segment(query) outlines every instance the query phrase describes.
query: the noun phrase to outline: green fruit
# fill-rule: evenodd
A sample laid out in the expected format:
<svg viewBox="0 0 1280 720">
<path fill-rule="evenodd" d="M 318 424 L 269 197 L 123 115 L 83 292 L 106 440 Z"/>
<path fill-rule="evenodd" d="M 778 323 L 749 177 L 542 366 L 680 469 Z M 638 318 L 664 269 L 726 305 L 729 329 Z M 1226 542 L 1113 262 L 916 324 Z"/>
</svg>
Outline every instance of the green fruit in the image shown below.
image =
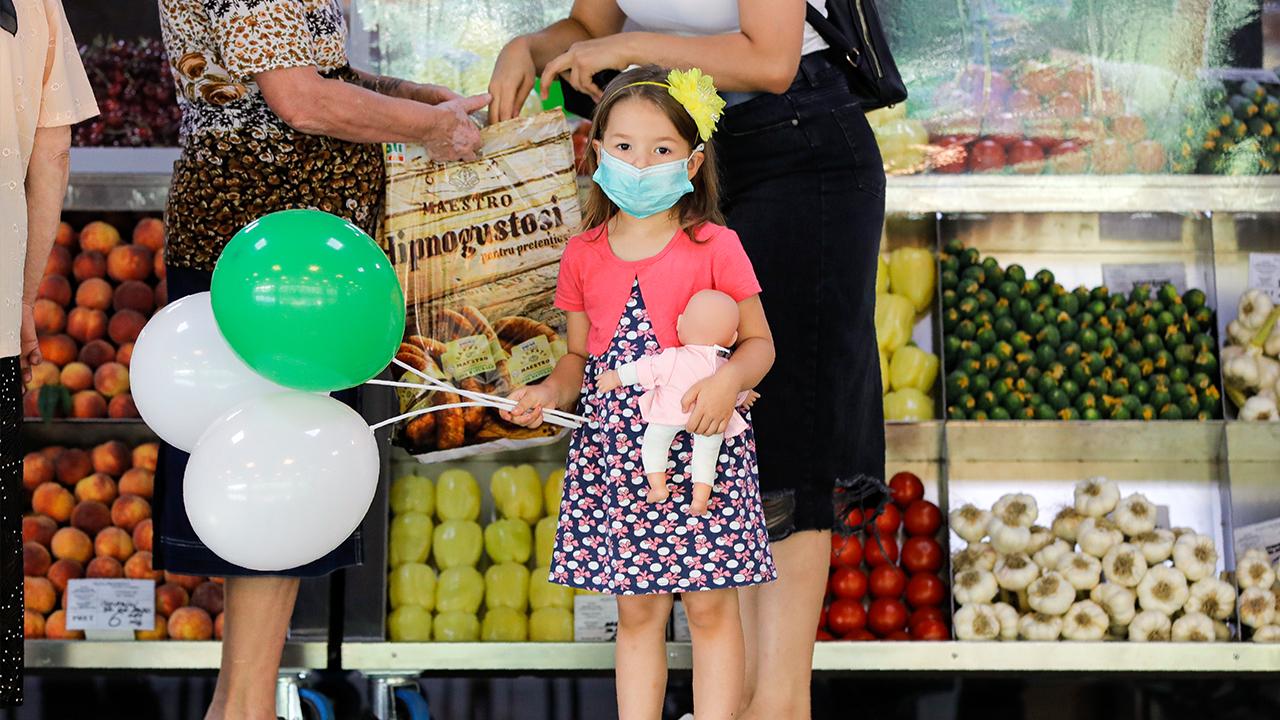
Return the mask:
<svg viewBox="0 0 1280 720">
<path fill-rule="evenodd" d="M 1048 403 L 1041 403 L 1036 406 L 1035 410 L 1036 420 L 1053 420 L 1057 418 L 1057 416 L 1053 408 Z"/>
<path fill-rule="evenodd" d="M 1236 119 L 1241 121 L 1249 119 L 1255 116 L 1261 110 L 1258 106 L 1252 99 L 1242 96 L 1237 95 L 1232 97 L 1228 100 L 1228 107 L 1230 107 Z"/>
<path fill-rule="evenodd" d="M 942 291 L 941 300 L 942 306 L 944 310 L 948 310 L 955 309 L 959 301 L 959 297 L 954 289 L 946 289 Z"/>
<path fill-rule="evenodd" d="M 1002 362 L 993 353 L 986 353 L 980 358 L 981 368 L 981 372 L 991 378 L 995 377 L 1000 369 Z"/>
<path fill-rule="evenodd" d="M 996 398 L 993 392 L 989 390 L 979 394 L 975 397 L 978 409 L 982 411 L 990 412 L 992 408 L 996 407 Z"/>
<path fill-rule="evenodd" d="M 970 376 L 969 392 L 975 396 L 990 389 L 991 385 L 991 379 L 985 375 L 980 373 Z"/>
<path fill-rule="evenodd" d="M 1055 326 L 1051 325 L 1047 325 L 1035 334 L 1036 341 L 1042 345 L 1047 345 L 1056 348 L 1061 344 L 1062 340 L 1060 330 Z"/>
<path fill-rule="evenodd" d="M 1187 384 L 1190 378 L 1190 372 L 1187 366 L 1183 365 L 1176 365 L 1170 372 L 1171 381 L 1175 384 Z"/>
<path fill-rule="evenodd" d="M 1159 335 L 1153 332 L 1147 332 L 1142 338 L 1140 345 L 1143 352 L 1149 355 L 1153 355 L 1159 352 L 1163 351 L 1164 347 Z M 1132 357 L 1131 355 L 1131 359 L 1138 359 Z"/>
<path fill-rule="evenodd" d="M 1111 383 L 1118 379 L 1121 375 L 1119 370 L 1116 370 L 1114 366 L 1109 366 L 1103 368 L 1094 375 L 1110 383 Z M 1090 372 L 1093 372 L 1093 368 L 1090 366 Z"/>
<path fill-rule="evenodd" d="M 1097 397 L 1102 397 L 1107 395 L 1110 389 L 1107 381 L 1099 377 L 1095 376 L 1088 380 L 1084 387 L 1085 391 L 1091 393 Z"/>
<path fill-rule="evenodd" d="M 1141 303 L 1150 298 L 1150 289 L 1149 285 L 1144 284 L 1140 284 L 1133 287 L 1128 296 L 1129 301 L 1131 305 L 1135 303 Z"/>
<path fill-rule="evenodd" d="M 1121 397 L 1120 400 L 1121 405 L 1128 409 L 1130 413 L 1136 416 L 1142 412 L 1142 402 L 1140 397 L 1131 394 Z"/>
<path fill-rule="evenodd" d="M 980 307 L 985 310 L 991 309 L 994 305 L 996 301 L 996 296 L 989 290 L 983 287 L 976 295 Z"/>
<path fill-rule="evenodd" d="M 1074 316 L 1078 314 L 1080 310 L 1080 298 L 1076 295 L 1072 293 L 1068 293 L 1058 297 L 1056 303 L 1057 308 L 1070 316 Z"/>
<path fill-rule="evenodd" d="M 1095 317 L 1100 317 L 1107 313 L 1107 308 L 1105 302 L 1102 300 L 1092 300 L 1083 308 L 1085 312 L 1089 313 Z"/>
<path fill-rule="evenodd" d="M 961 272 L 960 277 L 961 281 L 970 281 L 974 282 L 980 287 L 985 286 L 986 274 L 984 270 L 981 266 L 976 265 L 967 267 Z"/>
<path fill-rule="evenodd" d="M 1081 345 L 1075 342 L 1067 342 L 1060 346 L 1058 352 L 1058 356 L 1060 360 L 1066 364 L 1071 364 L 1079 361 L 1082 357 L 1082 349 Z"/>
<path fill-rule="evenodd" d="M 1180 346 L 1186 345 L 1189 351 L 1195 352 L 1191 346 L 1186 344 L 1186 335 L 1176 328 L 1178 326 L 1169 326 L 1163 339 L 1164 347 L 1171 348 L 1176 349 Z"/>
<path fill-rule="evenodd" d="M 1012 264 L 1005 270 L 1006 280 L 1019 284 L 1023 283 L 1026 279 L 1026 273 L 1024 268 L 1018 264 Z"/>
<path fill-rule="evenodd" d="M 1097 352 L 1084 353 L 1082 360 L 1090 370 L 1090 372 L 1096 376 L 1103 372 L 1106 367 L 1106 363 L 1101 354 Z"/>
<path fill-rule="evenodd" d="M 991 351 L 1002 363 L 1013 360 L 1014 352 L 1011 344 L 1005 341 L 998 341 L 992 346 Z"/>
<path fill-rule="evenodd" d="M 1138 364 L 1128 364 L 1120 371 L 1120 377 L 1124 378 L 1130 383 L 1136 383 L 1142 379 L 1142 374 L 1141 369 Z"/>
<path fill-rule="evenodd" d="M 1191 344 L 1196 353 L 1205 352 L 1212 352 L 1215 346 L 1212 338 L 1207 333 L 1199 333 L 1192 336 L 1191 340 Z"/>
<path fill-rule="evenodd" d="M 1057 380 L 1052 375 L 1044 374 L 1038 379 L 1036 386 L 1038 393 L 1047 397 L 1053 391 L 1059 389 Z"/>
<path fill-rule="evenodd" d="M 967 268 L 975 265 L 980 262 L 980 254 L 978 250 L 974 248 L 965 248 L 958 253 L 961 268 Z"/>
<path fill-rule="evenodd" d="M 1143 378 L 1151 378 L 1155 370 L 1154 367 L 1154 363 L 1151 359 L 1143 358 L 1136 363 L 1140 370 Z"/>
<path fill-rule="evenodd" d="M 1002 362 L 1001 366 L 998 372 L 998 377 L 1016 377 L 1021 373 L 1021 369 L 1016 361 L 1011 359 Z"/>
<path fill-rule="evenodd" d="M 1011 377 L 1001 377 L 992 383 L 990 388 L 995 395 L 998 401 L 1002 401 L 1008 395 L 1014 391 L 1015 380 Z"/>
<path fill-rule="evenodd" d="M 997 406 L 992 408 L 989 414 L 990 419 L 995 420 L 1011 420 L 1010 412 L 1001 406 Z"/>
<path fill-rule="evenodd" d="M 969 340 L 961 341 L 960 354 L 960 358 L 967 360 L 975 360 L 981 357 L 982 351 L 975 341 Z"/>
<path fill-rule="evenodd" d="M 1060 410 L 1057 414 L 1059 419 L 1068 421 L 1072 421 L 1081 419 L 1077 410 L 1071 406 Z"/>
<path fill-rule="evenodd" d="M 1151 392 L 1151 386 L 1149 382 L 1145 380 L 1138 380 L 1138 381 L 1131 383 L 1132 395 L 1142 400 L 1148 399 Z"/>
<path fill-rule="evenodd" d="M 1227 137 L 1237 141 L 1246 137 L 1248 133 L 1248 128 L 1243 119 L 1236 119 L 1232 124 L 1229 129 L 1223 132 Z M 1230 146 L 1225 142 L 1221 144 L 1221 148 L 1224 152 L 1229 151 L 1231 147 L 1235 147 L 1233 142 Z"/>
<path fill-rule="evenodd" d="M 1073 399 L 1081 394 L 1081 385 L 1076 381 L 1072 379 L 1066 379 L 1060 383 L 1061 390 L 1067 395 L 1069 399 Z"/>
<path fill-rule="evenodd" d="M 1153 406 L 1149 403 L 1143 404 L 1139 412 L 1135 414 L 1135 418 L 1148 421 L 1156 419 L 1157 413 Z"/>
<path fill-rule="evenodd" d="M 1044 316 L 1036 310 L 1027 315 L 1023 324 L 1026 331 L 1034 336 L 1046 326 L 1046 321 Z"/>
<path fill-rule="evenodd" d="M 997 336 L 994 330 L 989 327 L 982 327 L 976 333 L 974 340 L 984 351 L 990 350 L 997 340 Z"/>
<path fill-rule="evenodd" d="M 1013 360 L 1021 373 L 1025 373 L 1028 369 L 1032 368 L 1035 362 L 1035 354 L 1028 350 L 1023 350 L 1015 353 Z"/>
<path fill-rule="evenodd" d="M 1155 353 L 1152 359 L 1156 370 L 1160 372 L 1168 373 L 1176 366 L 1172 354 L 1166 350 L 1161 349 Z"/>
<path fill-rule="evenodd" d="M 1027 403 L 1033 407 L 1038 406 L 1044 403 L 1043 396 L 1039 393 L 1032 393 L 1027 396 Z"/>
<path fill-rule="evenodd" d="M 1259 102 L 1260 114 L 1266 119 L 1273 122 L 1280 121 L 1280 99 L 1272 95 L 1267 95 Z"/>
<path fill-rule="evenodd" d="M 954 406 L 959 408 L 967 414 L 972 412 L 976 407 L 976 400 L 972 395 L 967 393 L 961 395 L 955 399 Z"/>
<path fill-rule="evenodd" d="M 1166 309 L 1159 312 L 1156 316 L 1156 320 L 1157 326 L 1162 332 L 1171 327 L 1176 327 L 1176 319 L 1169 310 Z"/>
<path fill-rule="evenodd" d="M 1175 382 L 1170 386 L 1170 394 L 1171 402 L 1178 403 L 1194 394 L 1194 389 L 1189 385 L 1184 382 Z"/>
<path fill-rule="evenodd" d="M 1082 392 L 1075 398 L 1074 407 L 1082 413 L 1088 408 L 1094 408 L 1098 407 L 1098 402 L 1096 396 L 1088 392 Z"/>
<path fill-rule="evenodd" d="M 1043 293 L 1032 299 L 1032 306 L 1034 311 L 1048 318 L 1052 316 L 1055 309 L 1053 296 L 1047 293 Z"/>
<path fill-rule="evenodd" d="M 1136 339 L 1131 339 L 1123 345 L 1123 354 L 1131 360 L 1136 361 L 1144 357 L 1143 343 Z"/>
<path fill-rule="evenodd" d="M 1043 287 L 1050 287 L 1054 285 L 1055 281 L 1055 277 L 1053 273 L 1047 269 L 1042 269 L 1034 275 L 1034 279 Z"/>
<path fill-rule="evenodd" d="M 1193 312 L 1192 318 L 1203 328 L 1209 328 L 1213 326 L 1214 313 L 1209 307 L 1201 307 Z"/>
<path fill-rule="evenodd" d="M 1202 290 L 1193 288 L 1184 293 L 1182 297 L 1183 303 L 1192 314 L 1205 307 L 1207 297 Z"/>
<path fill-rule="evenodd" d="M 1096 316 L 1091 313 L 1084 311 L 1079 314 L 1076 318 L 1076 322 L 1078 322 L 1080 330 L 1091 328 L 1096 320 Z"/>
<path fill-rule="evenodd" d="M 1193 387 L 1197 389 L 1197 391 L 1203 392 L 1213 385 L 1212 381 L 1208 375 L 1201 372 L 1197 372 L 1190 377 L 1188 382 Z"/>
<path fill-rule="evenodd" d="M 1042 290 L 1041 284 L 1037 281 L 1033 279 L 1028 279 L 1021 284 L 1020 291 L 1022 296 L 1029 299 L 1036 298 L 1041 294 Z"/>
<path fill-rule="evenodd" d="M 948 374 L 945 383 L 945 390 L 948 397 L 958 397 L 966 393 L 970 387 L 970 377 L 962 371 L 957 369 Z"/>
<path fill-rule="evenodd" d="M 1113 329 L 1126 324 L 1128 317 L 1124 311 L 1120 309 L 1110 309 L 1105 314 L 1106 319 Z"/>
<path fill-rule="evenodd" d="M 1170 403 L 1165 405 L 1160 408 L 1158 416 L 1160 420 L 1179 420 L 1184 419 L 1179 407 Z"/>
<path fill-rule="evenodd" d="M 1262 102 L 1267 95 L 1266 89 L 1254 80 L 1246 80 L 1241 83 L 1239 89 L 1240 95 L 1250 99 L 1255 102 Z"/>
<path fill-rule="evenodd" d="M 1163 283 L 1157 291 L 1157 298 L 1167 305 L 1183 302 L 1176 289 L 1171 283 Z"/>
<path fill-rule="evenodd" d="M 1017 323 L 1010 317 L 999 317 L 994 324 L 994 329 L 997 336 L 1001 339 L 1010 340 L 1017 331 Z"/>
<path fill-rule="evenodd" d="M 1075 338 L 1079 331 L 1079 324 L 1073 319 L 1067 319 L 1057 324 L 1057 328 L 1062 339 L 1067 340 L 1071 340 Z"/>
<path fill-rule="evenodd" d="M 1045 395 L 1048 403 L 1056 412 L 1068 407 L 1070 401 L 1068 396 L 1061 388 L 1055 388 Z"/>
<path fill-rule="evenodd" d="M 1148 313 L 1139 317 L 1136 324 L 1137 331 L 1144 335 L 1149 334 L 1154 334 L 1161 329 L 1154 316 Z"/>
<path fill-rule="evenodd" d="M 1036 365 L 1042 369 L 1047 369 L 1049 365 L 1057 359 L 1057 353 L 1054 347 L 1047 345 L 1039 345 L 1035 351 Z"/>
<path fill-rule="evenodd" d="M 1112 420 L 1129 420 L 1132 416 L 1129 410 L 1124 406 L 1120 404 L 1116 404 L 1111 407 L 1107 417 Z"/>
<path fill-rule="evenodd" d="M 1185 305 L 1180 302 L 1167 306 L 1167 311 L 1174 317 L 1177 322 L 1181 323 L 1185 321 L 1190 314 Z"/>
<path fill-rule="evenodd" d="M 1029 349 L 1033 339 L 1030 333 L 1019 329 L 1008 338 L 1010 343 L 1016 352 L 1021 352 Z"/>
<path fill-rule="evenodd" d="M 982 327 L 991 327 L 993 324 L 995 319 L 991 312 L 985 308 L 976 313 L 972 318 L 980 330 Z"/>
<path fill-rule="evenodd" d="M 1265 119 L 1260 117 L 1256 117 L 1247 122 L 1249 133 L 1258 138 L 1268 138 L 1274 135 L 1274 128 L 1272 124 Z"/>
<path fill-rule="evenodd" d="M 980 291 L 981 285 L 976 281 L 971 278 L 966 278 L 962 277 L 956 289 L 959 294 L 963 297 L 973 297 Z"/>
<path fill-rule="evenodd" d="M 1010 304 L 1009 300 L 1002 298 L 997 298 L 996 302 L 992 307 L 990 311 L 996 320 L 1003 318 L 1007 318 L 1011 319 Z"/>
<path fill-rule="evenodd" d="M 1155 389 L 1167 391 L 1171 384 L 1171 379 L 1167 374 L 1157 373 L 1150 376 L 1150 381 Z"/>
<path fill-rule="evenodd" d="M 955 308 L 944 309 L 942 316 L 942 327 L 944 332 L 949 334 L 954 332 L 961 319 L 959 311 Z"/>
<path fill-rule="evenodd" d="M 1029 315 L 1032 309 L 1030 301 L 1024 297 L 1020 297 L 1011 300 L 1010 313 L 1013 318 L 1020 322 L 1024 322 L 1027 315 Z"/>
<path fill-rule="evenodd" d="M 947 408 L 947 418 L 950 420 L 964 420 L 968 418 L 965 413 L 958 405 L 949 405 Z"/>
<path fill-rule="evenodd" d="M 956 336 L 964 340 L 973 340 L 977 333 L 977 325 L 971 320 L 966 319 L 957 324 L 955 330 Z"/>
<path fill-rule="evenodd" d="M 980 307 L 976 298 L 969 296 L 967 297 L 961 297 L 956 306 L 960 316 L 963 318 L 972 318 L 980 311 Z"/>
<path fill-rule="evenodd" d="M 1170 403 L 1172 399 L 1169 391 L 1164 389 L 1157 389 L 1152 390 L 1148 397 L 1149 403 L 1155 407 L 1160 408 Z"/>
<path fill-rule="evenodd" d="M 944 269 L 939 276 L 940 287 L 945 290 L 954 290 L 958 288 L 959 284 L 959 277 L 957 273 L 950 270 Z"/>
<path fill-rule="evenodd" d="M 976 410 L 970 415 L 970 419 L 976 421 L 985 421 L 989 419 L 987 412 L 982 410 Z"/>
<path fill-rule="evenodd" d="M 1099 338 L 1096 330 L 1089 328 L 1084 328 L 1077 334 L 1077 339 L 1082 349 L 1087 352 L 1091 352 L 1097 350 L 1099 346 Z"/>
<path fill-rule="evenodd" d="M 1023 371 L 1023 378 L 1032 388 L 1036 388 L 1040 379 L 1043 375 L 1043 371 L 1034 365 L 1027 368 Z"/>
<path fill-rule="evenodd" d="M 1082 362 L 1071 365 L 1071 378 L 1080 385 L 1085 384 L 1093 375 L 1088 366 Z"/>
<path fill-rule="evenodd" d="M 959 238 L 951 238 L 943 244 L 943 250 L 946 255 L 953 257 L 957 257 L 964 251 L 965 247 Z"/>
<path fill-rule="evenodd" d="M 1123 377 L 1119 377 L 1112 382 L 1109 389 L 1112 394 L 1121 395 L 1125 395 L 1131 393 L 1131 383 L 1128 378 Z"/>
<path fill-rule="evenodd" d="M 981 372 L 981 364 L 978 358 L 966 358 L 961 361 L 959 368 L 972 378 L 976 377 Z"/>
<path fill-rule="evenodd" d="M 1098 346 L 1098 352 L 1104 360 L 1108 360 L 1117 355 L 1120 351 L 1119 345 L 1115 339 L 1109 337 L 1100 339 Z"/>
<path fill-rule="evenodd" d="M 1048 375 L 1052 376 L 1056 380 L 1060 382 L 1064 379 L 1070 377 L 1067 368 L 1064 364 L 1054 361 L 1043 371 Z"/>
<path fill-rule="evenodd" d="M 944 346 L 944 358 L 948 365 L 954 365 L 959 356 L 962 341 L 953 335 L 949 335 L 944 338 L 943 344 Z"/>
<path fill-rule="evenodd" d="M 1028 405 L 1018 409 L 1017 411 L 1013 413 L 1013 418 L 1017 420 L 1037 420 L 1035 407 Z"/>
<path fill-rule="evenodd" d="M 1194 368 L 1197 372 L 1201 372 L 1214 377 L 1218 371 L 1218 360 L 1212 351 L 1202 351 L 1197 354 L 1194 363 Z"/>
</svg>

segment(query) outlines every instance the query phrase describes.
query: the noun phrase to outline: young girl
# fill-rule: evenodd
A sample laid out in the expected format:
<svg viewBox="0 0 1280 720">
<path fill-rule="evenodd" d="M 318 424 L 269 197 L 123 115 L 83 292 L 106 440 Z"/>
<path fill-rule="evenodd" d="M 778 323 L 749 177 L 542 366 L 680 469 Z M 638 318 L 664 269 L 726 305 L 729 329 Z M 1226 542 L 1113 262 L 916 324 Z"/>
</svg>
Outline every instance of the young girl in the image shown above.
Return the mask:
<svg viewBox="0 0 1280 720">
<path fill-rule="evenodd" d="M 625 71 L 608 86 L 593 118 L 591 166 L 595 183 L 585 204 L 584 225 L 590 229 L 569 241 L 562 259 L 556 305 L 568 314 L 569 351 L 546 380 L 512 394 L 519 405 L 503 417 L 525 426 L 541 423 L 543 408 L 580 406 L 589 422 L 574 433 L 570 449 L 550 581 L 617 596 L 619 615 L 616 656 L 619 715 L 622 720 L 653 720 L 661 716 L 666 680 L 665 631 L 675 592 L 682 593 L 694 646 L 694 695 L 697 720 L 731 718 L 739 711 L 744 673 L 744 651 L 736 588 L 770 582 L 775 576 L 758 489 L 754 434 L 750 429 L 724 440 L 706 514 L 690 514 L 690 433 L 680 433 L 671 448 L 669 497 L 650 504 L 640 448 L 645 429 L 638 404 L 643 388 L 625 385 L 606 393 L 597 388 L 597 377 L 620 365 L 677 345 L 677 317 L 695 293 L 713 288 L 729 295 L 739 306 L 738 342 L 730 360 L 710 377 L 694 385 L 683 398 L 691 434 L 724 435 L 740 393 L 756 386 L 772 365 L 774 350 L 755 275 L 736 234 L 720 225 L 714 152 L 708 143 L 722 103 L 708 78 L 696 70 L 669 73 L 652 66 Z"/>
</svg>

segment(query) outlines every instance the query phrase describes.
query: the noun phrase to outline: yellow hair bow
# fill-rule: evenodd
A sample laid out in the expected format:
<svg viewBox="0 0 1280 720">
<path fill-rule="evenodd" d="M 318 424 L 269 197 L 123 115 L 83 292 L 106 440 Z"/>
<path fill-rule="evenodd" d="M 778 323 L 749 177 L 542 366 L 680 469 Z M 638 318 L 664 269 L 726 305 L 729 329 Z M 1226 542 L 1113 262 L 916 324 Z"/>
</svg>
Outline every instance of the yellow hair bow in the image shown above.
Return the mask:
<svg viewBox="0 0 1280 720">
<path fill-rule="evenodd" d="M 666 88 L 671 96 L 684 107 L 695 122 L 699 136 L 704 142 L 709 140 L 726 104 L 718 94 L 711 76 L 705 74 L 697 67 L 686 71 L 673 70 L 668 74 L 667 83 L 644 81 L 633 83 L 625 87 L 640 85 L 653 85 Z"/>
</svg>

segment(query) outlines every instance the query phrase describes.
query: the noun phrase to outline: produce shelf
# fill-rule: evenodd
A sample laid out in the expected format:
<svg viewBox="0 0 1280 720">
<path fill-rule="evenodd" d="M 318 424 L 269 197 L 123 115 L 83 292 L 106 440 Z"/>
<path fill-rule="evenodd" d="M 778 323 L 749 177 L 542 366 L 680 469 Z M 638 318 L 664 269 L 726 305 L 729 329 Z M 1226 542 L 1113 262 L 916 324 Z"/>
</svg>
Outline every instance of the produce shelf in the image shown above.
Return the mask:
<svg viewBox="0 0 1280 720">
<path fill-rule="evenodd" d="M 1043 672 L 1096 673 L 1227 673 L 1280 671 L 1280 647 L 1242 643 L 1123 643 L 1022 642 L 1014 643 L 920 642 L 881 643 L 825 642 L 816 645 L 813 668 L 821 672 L 965 672 L 1036 673 Z M 342 647 L 343 667 L 368 673 L 490 671 L 546 672 L 571 670 L 608 671 L 614 667 L 614 646 L 609 643 L 462 643 L 346 643 Z M 692 664 L 689 644 L 668 643 L 667 660 L 672 669 L 688 670 Z"/>
<path fill-rule="evenodd" d="M 155 441 L 158 437 L 141 419 L 95 419 L 91 420 L 63 419 L 46 421 L 25 419 L 22 426 L 22 435 L 31 447 L 43 447 L 54 445 L 77 447 L 88 447 L 112 440 L 118 440 L 133 444 Z"/>
<path fill-rule="evenodd" d="M 945 425 L 947 460 L 954 462 L 1056 462 L 1103 461 L 1215 462 L 1225 456 L 1223 421 L 1105 421 L 947 421 Z"/>
<path fill-rule="evenodd" d="M 220 665 L 221 641 L 198 642 L 170 641 L 144 642 L 129 642 L 31 640 L 24 643 L 25 667 L 29 671 L 81 670 L 217 670 Z M 323 642 L 292 642 L 285 645 L 280 667 L 290 669 L 323 669 L 327 667 L 327 645 Z"/>
<path fill-rule="evenodd" d="M 180 150 L 176 148 L 74 148 L 71 153 L 71 171 L 67 194 L 64 200 L 64 211 L 160 211 L 164 209 L 174 161 L 179 157 Z"/>
</svg>

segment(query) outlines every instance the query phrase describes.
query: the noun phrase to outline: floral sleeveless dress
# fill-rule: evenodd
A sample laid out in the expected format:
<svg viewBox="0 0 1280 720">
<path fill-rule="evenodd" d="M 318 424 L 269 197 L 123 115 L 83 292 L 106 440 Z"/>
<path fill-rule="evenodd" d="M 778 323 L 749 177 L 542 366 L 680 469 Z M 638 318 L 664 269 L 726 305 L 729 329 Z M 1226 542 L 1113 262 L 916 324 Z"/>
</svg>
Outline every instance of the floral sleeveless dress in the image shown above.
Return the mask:
<svg viewBox="0 0 1280 720">
<path fill-rule="evenodd" d="M 640 455 L 645 424 L 638 409 L 641 388 L 625 386 L 605 396 L 597 394 L 595 378 L 608 369 L 660 351 L 637 282 L 607 352 L 589 358 L 580 407 L 590 422 L 574 432 L 569 450 L 560 519 L 549 580 L 554 583 L 618 596 L 684 592 L 755 585 L 772 581 L 777 576 L 770 552 L 759 491 L 755 441 L 752 429 L 724 441 L 719 459 L 717 480 L 707 513 L 699 518 L 689 514 L 691 439 L 687 433 L 678 434 L 671 451 L 670 499 L 653 505 L 645 501 L 648 486 Z"/>
</svg>

